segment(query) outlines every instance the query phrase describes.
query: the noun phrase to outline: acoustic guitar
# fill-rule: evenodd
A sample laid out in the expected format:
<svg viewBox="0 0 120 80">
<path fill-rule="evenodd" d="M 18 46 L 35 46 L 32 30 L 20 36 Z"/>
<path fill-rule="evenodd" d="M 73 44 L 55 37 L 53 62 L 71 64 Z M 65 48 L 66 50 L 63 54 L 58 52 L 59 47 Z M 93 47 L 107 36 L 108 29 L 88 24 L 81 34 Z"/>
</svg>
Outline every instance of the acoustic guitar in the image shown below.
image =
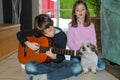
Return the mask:
<svg viewBox="0 0 120 80">
<path fill-rule="evenodd" d="M 30 42 L 36 42 L 40 44 L 40 48 L 38 50 L 34 51 L 33 51 L 27 47 L 25 47 L 20 44 L 19 43 L 18 52 L 18 58 L 20 63 L 25 64 L 29 61 L 34 60 L 35 60 L 41 63 L 46 62 L 50 62 L 51 60 L 51 58 L 46 55 L 45 52 L 47 51 L 52 47 L 52 50 L 51 51 L 56 54 L 66 55 L 77 56 L 81 56 L 81 52 L 80 54 L 79 50 L 75 51 L 74 50 L 62 49 L 54 47 L 53 48 L 52 45 L 52 41 L 46 37 L 43 36 L 38 38 L 34 36 L 30 36 L 32 37 L 27 37 Z"/>
</svg>

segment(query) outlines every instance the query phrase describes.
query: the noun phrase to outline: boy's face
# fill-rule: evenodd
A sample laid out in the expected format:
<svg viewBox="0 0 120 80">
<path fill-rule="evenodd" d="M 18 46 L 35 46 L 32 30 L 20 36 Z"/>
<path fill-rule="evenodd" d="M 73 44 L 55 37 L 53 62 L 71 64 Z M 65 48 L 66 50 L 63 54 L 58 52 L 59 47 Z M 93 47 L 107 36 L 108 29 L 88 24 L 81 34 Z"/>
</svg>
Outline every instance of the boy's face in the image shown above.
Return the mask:
<svg viewBox="0 0 120 80">
<path fill-rule="evenodd" d="M 52 26 L 48 27 L 50 28 L 45 29 L 43 35 L 49 37 L 54 37 L 55 33 L 55 28 Z"/>
</svg>

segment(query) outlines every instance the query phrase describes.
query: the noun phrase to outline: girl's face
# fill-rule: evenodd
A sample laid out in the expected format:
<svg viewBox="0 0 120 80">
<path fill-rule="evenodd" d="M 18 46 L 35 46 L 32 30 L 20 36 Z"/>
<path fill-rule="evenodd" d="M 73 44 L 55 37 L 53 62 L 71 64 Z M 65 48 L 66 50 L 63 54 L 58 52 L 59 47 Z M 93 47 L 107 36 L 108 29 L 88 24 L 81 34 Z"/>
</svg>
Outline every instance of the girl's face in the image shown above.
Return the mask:
<svg viewBox="0 0 120 80">
<path fill-rule="evenodd" d="M 48 27 L 50 28 L 45 29 L 43 35 L 49 37 L 54 37 L 55 33 L 55 28 L 52 26 Z"/>
<path fill-rule="evenodd" d="M 77 5 L 75 10 L 75 14 L 77 18 L 77 19 L 82 20 L 86 19 L 85 18 L 86 13 L 86 9 L 84 5 L 85 4 L 80 4 L 78 5 Z"/>
</svg>

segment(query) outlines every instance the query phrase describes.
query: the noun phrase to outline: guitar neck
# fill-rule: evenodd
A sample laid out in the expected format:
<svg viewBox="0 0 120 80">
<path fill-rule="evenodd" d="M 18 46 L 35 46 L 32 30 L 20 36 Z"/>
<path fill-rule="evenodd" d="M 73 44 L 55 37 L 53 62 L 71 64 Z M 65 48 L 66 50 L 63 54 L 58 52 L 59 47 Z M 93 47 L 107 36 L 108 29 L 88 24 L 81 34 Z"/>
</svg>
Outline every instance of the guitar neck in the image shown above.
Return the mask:
<svg viewBox="0 0 120 80">
<path fill-rule="evenodd" d="M 78 51 L 73 50 L 63 49 L 53 47 L 51 51 L 55 54 L 67 55 L 76 56 L 80 56 L 82 54 Z M 51 48 L 45 47 L 40 47 L 39 50 L 39 52 L 44 52 L 44 53 L 50 49 Z"/>
</svg>

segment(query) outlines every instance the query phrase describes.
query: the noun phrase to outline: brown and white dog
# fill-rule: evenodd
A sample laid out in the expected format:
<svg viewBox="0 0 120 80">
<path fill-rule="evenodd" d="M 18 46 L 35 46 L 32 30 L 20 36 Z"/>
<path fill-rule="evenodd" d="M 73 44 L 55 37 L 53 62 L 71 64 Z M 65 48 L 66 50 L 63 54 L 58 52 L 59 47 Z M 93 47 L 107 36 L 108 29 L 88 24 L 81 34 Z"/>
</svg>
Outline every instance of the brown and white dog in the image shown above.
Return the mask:
<svg viewBox="0 0 120 80">
<path fill-rule="evenodd" d="M 80 50 L 81 54 L 82 52 L 81 59 L 81 63 L 83 70 L 84 73 L 90 72 L 88 71 L 91 70 L 91 72 L 96 73 L 97 67 L 98 57 L 96 53 L 96 49 L 95 45 L 92 44 L 88 42 L 86 42 L 82 44 Z"/>
</svg>

